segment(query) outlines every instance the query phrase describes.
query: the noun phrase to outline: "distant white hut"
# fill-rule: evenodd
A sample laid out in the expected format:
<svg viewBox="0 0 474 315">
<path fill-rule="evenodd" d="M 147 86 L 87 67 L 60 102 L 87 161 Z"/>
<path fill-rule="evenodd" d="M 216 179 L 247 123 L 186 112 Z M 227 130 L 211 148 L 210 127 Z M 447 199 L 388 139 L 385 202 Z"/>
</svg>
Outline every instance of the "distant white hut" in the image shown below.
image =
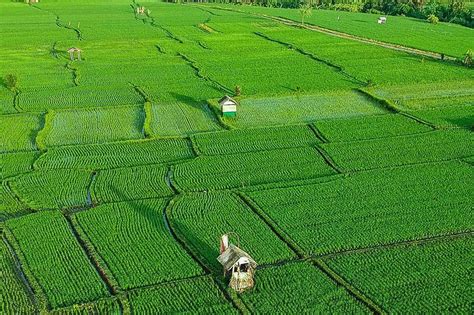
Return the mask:
<svg viewBox="0 0 474 315">
<path fill-rule="evenodd" d="M 221 108 L 222 115 L 225 117 L 234 117 L 236 116 L 237 108 L 238 103 L 232 98 L 230 96 L 226 95 L 223 97 L 218 101 Z"/>
<path fill-rule="evenodd" d="M 378 24 L 386 24 L 387 20 L 388 19 L 384 16 L 380 17 L 378 19 Z"/>
<path fill-rule="evenodd" d="M 256 262 L 245 252 L 233 244 L 229 244 L 228 235 L 222 235 L 221 242 L 220 255 L 217 259 L 223 267 L 225 276 L 230 273 L 230 279 L 229 286 L 237 292 L 241 292 L 254 286 L 254 281 L 253 277 L 257 266 Z"/>
<path fill-rule="evenodd" d="M 68 52 L 70 56 L 70 60 L 73 61 L 75 60 L 75 55 L 77 55 L 77 60 L 81 61 L 81 54 L 82 50 L 78 48 L 74 47 L 70 48 L 66 51 Z"/>
</svg>

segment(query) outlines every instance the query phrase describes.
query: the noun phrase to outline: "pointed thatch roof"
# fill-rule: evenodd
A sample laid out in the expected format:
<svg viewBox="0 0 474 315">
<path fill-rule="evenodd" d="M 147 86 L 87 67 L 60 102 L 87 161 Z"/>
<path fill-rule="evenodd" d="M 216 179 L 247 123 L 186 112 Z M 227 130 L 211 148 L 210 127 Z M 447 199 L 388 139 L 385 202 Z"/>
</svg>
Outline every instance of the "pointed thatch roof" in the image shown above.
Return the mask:
<svg viewBox="0 0 474 315">
<path fill-rule="evenodd" d="M 255 261 L 250 257 L 250 255 L 236 246 L 230 243 L 229 247 L 216 259 L 221 263 L 225 270 L 227 270 L 231 269 L 238 260 L 243 257 L 247 258 L 250 262 L 251 267 L 255 269 L 257 265 Z"/>
</svg>

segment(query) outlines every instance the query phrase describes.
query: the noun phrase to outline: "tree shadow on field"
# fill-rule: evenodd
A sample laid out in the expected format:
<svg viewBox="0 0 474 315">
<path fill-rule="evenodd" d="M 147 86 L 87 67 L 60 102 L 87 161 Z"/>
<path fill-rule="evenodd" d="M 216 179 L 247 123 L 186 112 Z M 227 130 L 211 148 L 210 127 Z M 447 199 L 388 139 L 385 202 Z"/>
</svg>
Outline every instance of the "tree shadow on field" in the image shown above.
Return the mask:
<svg viewBox="0 0 474 315">
<path fill-rule="evenodd" d="M 173 92 L 170 92 L 171 95 L 180 103 L 182 103 L 189 106 L 190 107 L 202 110 L 202 104 L 205 102 L 197 100 L 189 96 Z"/>
<path fill-rule="evenodd" d="M 456 126 L 463 128 L 463 129 L 472 130 L 474 131 L 474 115 L 470 115 L 468 116 L 455 118 L 453 119 L 446 119 L 447 122 Z"/>
</svg>

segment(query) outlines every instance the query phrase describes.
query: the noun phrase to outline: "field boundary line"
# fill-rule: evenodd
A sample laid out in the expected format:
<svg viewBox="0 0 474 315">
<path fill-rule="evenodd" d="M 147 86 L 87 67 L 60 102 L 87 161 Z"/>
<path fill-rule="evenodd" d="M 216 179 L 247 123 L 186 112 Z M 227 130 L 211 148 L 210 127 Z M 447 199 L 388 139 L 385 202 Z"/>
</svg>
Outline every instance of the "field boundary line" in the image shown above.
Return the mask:
<svg viewBox="0 0 474 315">
<path fill-rule="evenodd" d="M 365 86 L 369 83 L 359 79 L 353 75 L 345 71 L 342 66 L 340 66 L 317 56 L 313 53 L 305 50 L 291 43 L 286 42 L 276 39 L 272 38 L 264 33 L 258 32 L 252 32 L 257 36 L 267 40 L 271 42 L 279 44 L 286 47 L 286 48 L 291 49 L 304 56 L 308 57 L 316 62 L 321 63 L 325 65 L 338 73 L 340 73 L 344 76 L 348 78 L 358 84 Z"/>
<path fill-rule="evenodd" d="M 205 259 L 193 246 L 186 244 L 186 238 L 172 223 L 169 218 L 172 214 L 173 207 L 177 200 L 179 200 L 184 195 L 177 195 L 171 199 L 163 211 L 163 217 L 165 221 L 165 225 L 169 227 L 170 232 L 175 240 L 192 259 L 202 268 L 205 273 L 204 275 L 210 275 L 216 285 L 224 296 L 227 301 L 232 304 L 232 306 L 242 314 L 246 314 L 250 313 L 248 308 L 238 296 L 227 291 L 223 283 L 207 264 L 205 263 Z"/>
<path fill-rule="evenodd" d="M 307 124 L 308 128 L 313 132 L 316 137 L 317 138 L 323 143 L 328 143 L 330 142 L 324 135 L 316 125 L 316 122 L 312 123 Z"/>
<path fill-rule="evenodd" d="M 43 128 L 38 131 L 35 138 L 35 142 L 36 148 L 41 152 L 40 156 L 46 151 L 47 151 L 46 139 L 52 129 L 52 126 L 55 115 L 55 111 L 53 110 L 49 110 L 44 114 L 44 119 Z M 36 159 L 33 164 L 35 163 L 37 159 Z"/>
<path fill-rule="evenodd" d="M 13 248 L 9 241 L 6 237 L 4 233 L 2 233 L 2 240 L 6 247 L 10 255 L 10 257 L 13 263 L 12 266 L 15 272 L 15 276 L 19 278 L 23 288 L 26 292 L 28 298 L 32 304 L 36 313 L 40 312 L 38 308 L 39 307 L 37 297 L 36 299 L 35 291 L 31 285 L 24 272 L 23 267 L 19 259 L 17 254 Z"/>
<path fill-rule="evenodd" d="M 94 246 L 85 232 L 80 225 L 76 218 L 72 215 L 62 214 L 65 219 L 71 232 L 92 266 L 93 266 L 99 276 L 107 289 L 110 295 L 115 296 L 120 290 L 118 283 L 114 278 L 113 275 L 108 266 L 101 256 L 99 255 Z"/>
<path fill-rule="evenodd" d="M 48 299 L 44 289 L 37 278 L 30 269 L 25 258 L 16 238 L 13 234 L 6 226 L 3 230 L 2 238 L 7 246 L 10 246 L 12 250 L 10 253 L 14 253 L 15 257 L 18 261 L 19 265 L 21 266 L 21 270 L 25 276 L 25 278 L 35 297 L 39 310 L 51 310 L 51 306 Z"/>
<path fill-rule="evenodd" d="M 329 166 L 337 173 L 342 174 L 347 172 L 335 162 L 328 152 L 327 152 L 321 147 L 317 145 L 314 146 L 314 147 L 319 154 L 324 160 L 328 166 Z"/>
<path fill-rule="evenodd" d="M 221 7 L 214 5 L 210 7 L 219 10 L 228 11 L 269 19 L 285 25 L 313 31 L 340 38 L 377 46 L 414 55 L 431 58 L 437 60 L 449 61 L 458 64 L 458 58 L 441 53 L 407 46 L 378 40 L 355 35 L 319 26 L 309 23 L 303 25 L 296 21 L 287 18 L 260 13 L 246 12 L 238 9 Z M 197 4 L 192 4 L 192 6 L 200 6 Z"/>
</svg>

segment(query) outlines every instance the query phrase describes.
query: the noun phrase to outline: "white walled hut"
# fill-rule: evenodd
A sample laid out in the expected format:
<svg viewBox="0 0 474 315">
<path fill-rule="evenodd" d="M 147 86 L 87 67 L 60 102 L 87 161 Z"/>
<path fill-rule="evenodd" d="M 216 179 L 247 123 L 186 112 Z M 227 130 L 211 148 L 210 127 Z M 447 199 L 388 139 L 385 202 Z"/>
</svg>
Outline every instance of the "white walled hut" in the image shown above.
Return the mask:
<svg viewBox="0 0 474 315">
<path fill-rule="evenodd" d="M 387 20 L 388 19 L 384 16 L 380 17 L 378 19 L 378 24 L 386 24 Z"/>
<path fill-rule="evenodd" d="M 70 60 L 73 61 L 75 60 L 75 55 L 77 55 L 77 60 L 81 61 L 81 54 L 82 50 L 78 48 L 74 47 L 72 47 L 67 50 L 70 56 Z"/>
<path fill-rule="evenodd" d="M 230 96 L 226 95 L 225 96 L 221 98 L 218 102 L 220 106 L 222 114 L 225 117 L 234 117 L 236 116 L 237 108 L 238 103 L 232 98 Z"/>
<path fill-rule="evenodd" d="M 229 244 L 227 235 L 223 235 L 221 239 L 221 254 L 217 259 L 223 267 L 224 275 L 230 274 L 230 279 L 229 286 L 237 292 L 241 292 L 254 286 L 254 275 L 257 265 L 250 255 L 233 244 Z"/>
</svg>

